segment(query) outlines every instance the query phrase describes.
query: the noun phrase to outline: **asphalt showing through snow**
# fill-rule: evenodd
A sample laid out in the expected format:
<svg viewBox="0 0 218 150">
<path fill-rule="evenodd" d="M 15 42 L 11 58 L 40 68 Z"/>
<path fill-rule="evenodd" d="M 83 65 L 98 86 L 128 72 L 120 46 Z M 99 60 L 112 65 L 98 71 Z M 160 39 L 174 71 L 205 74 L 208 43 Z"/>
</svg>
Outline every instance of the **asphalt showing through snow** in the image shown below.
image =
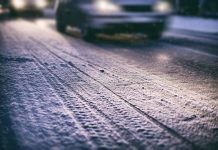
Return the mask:
<svg viewBox="0 0 218 150">
<path fill-rule="evenodd" d="M 170 30 L 157 42 L 149 41 L 145 37 L 124 35 L 112 37 L 102 36 L 92 43 L 88 43 L 82 40 L 76 31 L 69 29 L 67 34 L 60 34 L 54 28 L 54 21 L 45 19 L 28 20 L 19 19 L 0 22 L 0 81 L 1 89 L 0 94 L 1 98 L 0 109 L 0 149 L 31 149 L 35 150 L 48 149 L 56 150 L 63 149 L 170 149 L 208 149 L 215 150 L 218 146 L 218 50 L 217 35 L 189 32 L 181 30 Z"/>
</svg>

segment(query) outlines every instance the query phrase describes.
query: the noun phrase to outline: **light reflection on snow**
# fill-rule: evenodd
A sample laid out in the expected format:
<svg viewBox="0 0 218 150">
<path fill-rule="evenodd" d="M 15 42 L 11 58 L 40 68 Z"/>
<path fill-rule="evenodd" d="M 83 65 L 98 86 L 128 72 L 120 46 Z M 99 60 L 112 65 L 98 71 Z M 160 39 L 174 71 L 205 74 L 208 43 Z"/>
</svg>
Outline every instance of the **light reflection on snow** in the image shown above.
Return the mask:
<svg viewBox="0 0 218 150">
<path fill-rule="evenodd" d="M 34 22 L 40 27 L 48 27 L 48 23 L 43 20 L 38 20 Z"/>
<path fill-rule="evenodd" d="M 170 59 L 168 55 L 164 54 L 158 54 L 157 57 L 158 60 L 161 61 L 169 61 Z"/>
</svg>

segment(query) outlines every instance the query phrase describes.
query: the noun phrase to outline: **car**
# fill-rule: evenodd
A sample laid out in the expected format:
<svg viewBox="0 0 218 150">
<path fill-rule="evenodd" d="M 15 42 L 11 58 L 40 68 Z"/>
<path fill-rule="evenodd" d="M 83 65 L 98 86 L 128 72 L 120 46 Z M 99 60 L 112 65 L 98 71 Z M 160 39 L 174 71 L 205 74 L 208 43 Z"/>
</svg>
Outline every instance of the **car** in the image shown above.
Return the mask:
<svg viewBox="0 0 218 150">
<path fill-rule="evenodd" d="M 4 14 L 8 13 L 9 9 L 8 11 L 8 4 L 7 0 L 0 0 L 0 15 L 4 15 Z"/>
<path fill-rule="evenodd" d="M 20 13 L 31 12 L 32 12 L 42 15 L 42 10 L 47 7 L 48 3 L 48 0 L 10 0 L 9 3 L 10 12 L 12 16 L 15 16 Z"/>
<path fill-rule="evenodd" d="M 166 26 L 168 16 L 172 11 L 172 5 L 168 1 L 164 0 L 58 0 L 56 6 L 56 26 L 57 30 L 61 32 L 65 32 L 68 25 L 75 27 L 78 27 L 81 31 L 83 38 L 87 40 L 91 40 L 95 39 L 96 34 L 99 33 L 113 34 L 118 33 L 141 33 L 146 34 L 149 38 L 154 40 L 159 39 Z"/>
</svg>

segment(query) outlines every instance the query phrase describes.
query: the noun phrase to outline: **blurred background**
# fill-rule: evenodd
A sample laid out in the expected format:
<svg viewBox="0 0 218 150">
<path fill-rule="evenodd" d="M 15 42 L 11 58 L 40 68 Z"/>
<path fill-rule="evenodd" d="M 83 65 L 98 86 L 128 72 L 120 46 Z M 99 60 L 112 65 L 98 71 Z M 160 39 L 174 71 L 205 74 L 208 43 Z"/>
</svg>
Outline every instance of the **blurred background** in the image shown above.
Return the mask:
<svg viewBox="0 0 218 150">
<path fill-rule="evenodd" d="M 176 14 L 185 15 L 196 16 L 209 17 L 213 17 L 217 18 L 218 16 L 218 1 L 216 0 L 173 0 L 167 0 L 171 2 L 174 7 L 174 13 Z M 13 10 L 11 7 L 11 3 L 13 3 L 13 0 L 0 0 L 0 15 L 4 15 L 9 13 L 13 15 Z M 51 9 L 51 10 L 55 8 L 55 4 L 56 4 L 58 0 L 49 0 L 41 1 L 43 0 L 38 0 L 38 10 Z M 16 7 L 22 7 L 19 9 L 24 9 L 21 3 L 19 3 L 19 0 L 18 0 L 17 4 L 14 4 L 18 6 Z M 31 9 L 33 12 L 32 6 L 26 6 L 30 8 L 25 8 L 27 11 L 29 14 Z M 43 2 L 47 1 L 46 2 L 46 3 Z"/>
</svg>

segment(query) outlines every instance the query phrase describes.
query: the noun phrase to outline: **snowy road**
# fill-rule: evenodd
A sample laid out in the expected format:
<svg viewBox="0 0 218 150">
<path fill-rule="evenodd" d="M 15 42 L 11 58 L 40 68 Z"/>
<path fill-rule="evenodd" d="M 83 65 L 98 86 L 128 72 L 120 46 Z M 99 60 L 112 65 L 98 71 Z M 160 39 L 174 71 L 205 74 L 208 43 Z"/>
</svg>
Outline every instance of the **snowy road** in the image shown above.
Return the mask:
<svg viewBox="0 0 218 150">
<path fill-rule="evenodd" d="M 149 41 L 143 37 L 137 37 L 121 36 L 113 38 L 103 36 L 93 43 L 88 43 L 82 40 L 77 33 L 70 29 L 66 35 L 56 32 L 54 28 L 54 21 L 45 19 L 31 20 L 18 19 L 0 23 L 0 83 L 1 87 L 0 94 L 0 149 L 57 150 L 67 149 L 71 150 L 84 149 L 161 149 L 208 149 L 215 150 L 218 146 L 218 35 L 189 32 L 178 30 L 172 30 L 165 33 L 162 39 L 158 42 Z"/>
</svg>

